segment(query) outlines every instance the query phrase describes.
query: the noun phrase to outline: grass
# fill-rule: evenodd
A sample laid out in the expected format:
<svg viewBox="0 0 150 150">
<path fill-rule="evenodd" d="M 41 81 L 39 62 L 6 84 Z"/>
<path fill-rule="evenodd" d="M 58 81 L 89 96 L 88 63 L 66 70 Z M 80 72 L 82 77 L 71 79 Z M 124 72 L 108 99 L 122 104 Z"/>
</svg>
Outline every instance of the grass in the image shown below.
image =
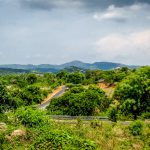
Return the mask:
<svg viewBox="0 0 150 150">
<path fill-rule="evenodd" d="M 97 144 L 96 149 L 99 150 L 149 150 L 150 148 L 150 125 L 148 121 L 143 122 L 144 126 L 141 134 L 136 136 L 132 135 L 129 128 L 130 124 L 126 124 L 123 122 L 119 122 L 115 123 L 108 121 L 93 120 L 91 121 L 83 121 L 79 119 L 77 120 L 61 120 L 61 121 L 50 119 L 49 123 L 46 123 L 46 124 L 42 126 L 32 127 L 25 127 L 18 122 L 18 120 L 15 120 L 13 113 L 10 112 L 6 114 L 9 118 L 7 122 L 6 123 L 6 130 L 3 131 L 4 135 L 3 149 L 4 148 L 6 149 L 4 150 L 10 149 L 10 150 L 14 148 L 17 150 L 28 150 L 30 146 L 41 134 L 46 135 L 50 131 L 60 131 L 60 133 L 66 132 L 70 137 L 70 135 L 74 135 L 80 139 L 85 139 L 91 141 L 92 141 Z M 21 129 L 26 131 L 26 135 L 21 137 L 12 137 L 12 141 L 7 140 L 5 136 L 10 136 L 13 131 L 20 129 Z M 80 150 L 80 146 L 78 149 Z"/>
<path fill-rule="evenodd" d="M 61 127 L 65 126 L 65 127 L 69 128 L 75 132 L 76 132 L 76 134 L 84 136 L 84 137 L 93 141 L 95 141 L 98 146 L 97 149 L 100 150 L 142 150 L 149 150 L 150 148 L 150 129 L 148 125 L 146 124 L 145 123 L 144 130 L 141 136 L 133 136 L 129 131 L 129 125 L 123 125 L 121 122 L 115 123 L 106 122 L 96 121 L 98 125 L 93 127 L 89 121 L 84 122 L 80 123 L 80 127 L 78 129 L 77 126 L 77 121 L 73 121 L 75 122 L 72 124 L 66 122 L 60 121 L 62 122 L 57 122 Z"/>
</svg>

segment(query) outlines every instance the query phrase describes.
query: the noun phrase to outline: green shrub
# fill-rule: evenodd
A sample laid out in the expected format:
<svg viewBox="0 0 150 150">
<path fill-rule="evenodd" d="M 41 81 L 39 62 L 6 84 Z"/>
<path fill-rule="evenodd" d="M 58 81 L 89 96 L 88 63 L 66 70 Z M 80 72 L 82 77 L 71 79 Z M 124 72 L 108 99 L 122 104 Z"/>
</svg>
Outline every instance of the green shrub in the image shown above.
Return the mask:
<svg viewBox="0 0 150 150">
<path fill-rule="evenodd" d="M 37 81 L 37 77 L 36 74 L 28 74 L 27 78 L 26 79 L 28 83 L 28 84 L 32 84 L 36 82 Z"/>
<path fill-rule="evenodd" d="M 49 132 L 45 134 L 44 134 L 35 140 L 35 142 L 31 145 L 30 149 L 33 150 L 46 150 L 51 149 L 64 150 L 68 150 L 72 149 L 77 150 L 79 149 L 82 150 L 88 149 L 86 150 L 92 150 L 96 149 L 96 144 L 93 142 L 88 140 L 82 139 L 69 133 L 65 131 L 56 130 L 54 131 Z"/>
<path fill-rule="evenodd" d="M 0 145 L 4 143 L 5 138 L 5 134 L 4 133 L 0 133 Z M 0 148 L 1 150 L 1 146 Z"/>
<path fill-rule="evenodd" d="M 79 129 L 83 126 L 83 122 L 81 118 L 79 117 L 78 116 L 77 121 L 76 127 Z"/>
<path fill-rule="evenodd" d="M 141 114 L 142 119 L 150 119 L 150 112 L 144 112 L 146 113 L 142 113 L 142 116 Z"/>
<path fill-rule="evenodd" d="M 142 121 L 138 120 L 137 120 L 133 122 L 132 122 L 129 127 L 129 130 L 131 134 L 135 136 L 140 135 L 143 133 L 143 129 L 144 125 Z"/>
<path fill-rule="evenodd" d="M 118 115 L 117 114 L 118 112 L 116 107 L 114 106 L 115 107 L 110 107 L 108 110 L 108 117 L 111 121 L 116 122 L 117 122 L 117 117 Z"/>
<path fill-rule="evenodd" d="M 74 87 L 70 89 L 62 96 L 51 100 L 51 104 L 47 107 L 49 114 L 58 114 L 58 112 L 61 114 L 65 115 L 78 116 L 84 116 L 97 115 L 99 112 L 107 109 L 109 105 L 109 101 L 104 92 L 105 91 L 103 91 L 95 86 L 91 86 L 87 89 L 86 89 L 82 87 Z"/>
<path fill-rule="evenodd" d="M 90 124 L 91 127 L 93 128 L 97 128 L 98 126 L 98 128 L 102 127 L 102 123 L 97 120 L 92 120 Z"/>
<path fill-rule="evenodd" d="M 4 114 L 0 114 L 0 122 L 5 122 L 5 124 L 8 120 L 8 117 Z"/>
<path fill-rule="evenodd" d="M 31 127 L 40 126 L 47 122 L 46 115 L 45 117 L 45 112 L 41 110 L 38 110 L 34 108 L 30 107 L 26 107 L 24 108 L 20 108 L 17 110 L 15 115 L 16 117 L 23 125 Z"/>
</svg>

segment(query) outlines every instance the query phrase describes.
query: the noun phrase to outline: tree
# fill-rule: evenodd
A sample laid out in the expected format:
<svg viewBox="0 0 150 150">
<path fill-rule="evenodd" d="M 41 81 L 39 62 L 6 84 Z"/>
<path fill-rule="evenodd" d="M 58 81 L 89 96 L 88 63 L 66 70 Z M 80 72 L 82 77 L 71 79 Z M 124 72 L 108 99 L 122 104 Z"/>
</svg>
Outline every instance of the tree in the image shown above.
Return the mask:
<svg viewBox="0 0 150 150">
<path fill-rule="evenodd" d="M 79 72 L 77 72 L 69 74 L 67 82 L 69 83 L 78 84 L 82 83 L 84 80 L 85 79 L 85 75 L 84 74 Z"/>
<path fill-rule="evenodd" d="M 40 103 L 42 101 L 43 97 L 44 96 L 42 90 L 38 87 L 33 85 L 29 85 L 31 86 L 28 86 L 21 91 L 20 92 L 20 96 L 23 101 L 24 99 L 25 104 L 28 105 Z"/>
<path fill-rule="evenodd" d="M 26 80 L 27 80 L 29 84 L 32 84 L 36 82 L 37 80 L 37 76 L 34 74 L 30 74 L 28 75 Z"/>
<path fill-rule="evenodd" d="M 103 78 L 104 71 L 100 70 L 88 70 L 85 72 L 86 82 L 87 84 L 96 83 L 101 79 Z"/>
<path fill-rule="evenodd" d="M 66 71 L 60 71 L 62 72 L 58 72 L 56 75 L 57 78 L 62 79 L 66 79 L 68 75 L 68 72 Z"/>
<path fill-rule="evenodd" d="M 44 80 L 45 78 L 46 82 L 47 83 L 50 85 L 55 83 L 56 81 L 56 76 L 54 74 L 50 73 L 44 73 L 44 78 L 41 78 Z M 43 80 L 43 82 L 44 82 L 44 81 Z"/>
<path fill-rule="evenodd" d="M 133 99 L 128 99 L 126 100 L 122 103 L 122 104 L 120 108 L 121 108 L 122 113 L 126 116 L 131 115 L 131 113 L 134 117 L 134 119 L 137 119 L 137 114 L 138 114 L 137 110 L 136 101 Z"/>
<path fill-rule="evenodd" d="M 72 88 L 68 91 L 61 97 L 52 99 L 51 103 L 47 108 L 50 114 L 72 115 L 73 116 L 85 115 L 89 116 L 90 115 L 95 115 L 99 113 L 99 112 L 105 110 L 110 105 L 105 103 L 109 103 L 109 101 L 107 101 L 107 97 L 105 95 L 104 91 L 103 91 L 96 87 L 92 86 L 91 86 L 87 89 L 82 88 L 84 87 L 74 87 Z M 98 109 L 99 111 L 97 111 Z"/>
<path fill-rule="evenodd" d="M 138 72 L 134 72 L 136 73 L 132 74 L 122 81 L 117 87 L 114 93 L 114 99 L 118 100 L 120 102 L 122 111 L 123 112 L 126 114 L 133 114 L 135 119 L 144 112 L 146 112 L 150 106 L 150 100 L 149 102 L 150 96 L 150 88 L 149 90 L 150 85 L 150 81 L 144 73 L 144 75 L 140 74 L 140 76 Z"/>
</svg>

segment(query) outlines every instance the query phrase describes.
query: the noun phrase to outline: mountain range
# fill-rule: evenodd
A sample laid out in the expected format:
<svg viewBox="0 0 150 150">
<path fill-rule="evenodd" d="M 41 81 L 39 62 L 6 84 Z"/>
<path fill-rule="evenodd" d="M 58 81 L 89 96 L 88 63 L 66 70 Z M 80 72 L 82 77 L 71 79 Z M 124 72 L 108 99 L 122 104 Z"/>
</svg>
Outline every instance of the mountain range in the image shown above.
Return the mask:
<svg viewBox="0 0 150 150">
<path fill-rule="evenodd" d="M 0 68 L 4 68 L 19 69 L 34 71 L 41 72 L 56 72 L 66 69 L 66 70 L 71 67 L 75 67 L 76 69 L 78 68 L 80 70 L 90 70 L 88 69 L 93 70 L 97 69 L 104 70 L 109 70 L 114 69 L 118 67 L 122 67 L 137 68 L 138 66 L 131 65 L 127 65 L 119 63 L 107 62 L 100 62 L 90 63 L 86 63 L 79 61 L 72 61 L 70 62 L 58 65 L 46 64 L 35 65 L 31 64 L 24 65 L 18 64 L 12 64 L 0 65 Z"/>
</svg>

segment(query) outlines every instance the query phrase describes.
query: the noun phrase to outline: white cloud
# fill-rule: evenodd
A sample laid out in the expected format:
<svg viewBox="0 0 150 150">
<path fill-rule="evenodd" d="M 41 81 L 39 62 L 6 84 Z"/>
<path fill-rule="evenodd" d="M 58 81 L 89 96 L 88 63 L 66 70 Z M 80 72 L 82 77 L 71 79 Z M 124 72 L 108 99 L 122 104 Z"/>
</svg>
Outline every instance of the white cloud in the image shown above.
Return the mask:
<svg viewBox="0 0 150 150">
<path fill-rule="evenodd" d="M 93 18 L 97 20 L 97 21 L 108 20 L 121 21 L 125 21 L 125 20 L 130 18 L 133 19 L 138 17 L 136 16 L 142 15 L 142 13 L 150 9 L 150 6 L 147 4 L 142 4 L 138 3 L 140 4 L 134 4 L 130 6 L 119 7 L 113 6 L 115 5 L 111 5 L 103 12 L 98 12 L 94 14 Z"/>
<path fill-rule="evenodd" d="M 94 14 L 93 18 L 94 16 L 94 20 L 95 19 L 99 21 L 104 20 L 112 20 L 125 19 L 126 18 L 123 13 L 123 12 L 120 11 L 120 8 L 117 9 L 117 7 L 116 9 L 114 5 L 111 5 L 111 7 L 110 5 L 106 11 L 102 13 L 98 13 Z"/>
<path fill-rule="evenodd" d="M 96 42 L 97 50 L 98 53 L 101 54 L 104 59 L 116 60 L 117 58 L 119 61 L 119 56 L 122 60 L 123 57 L 125 59 L 124 62 L 129 63 L 137 63 L 142 62 L 142 64 L 147 64 L 149 63 L 150 53 L 149 54 L 150 48 L 150 43 L 149 45 L 150 37 L 150 30 L 145 30 L 145 31 L 133 33 L 127 34 L 112 34 L 100 39 Z"/>
</svg>

